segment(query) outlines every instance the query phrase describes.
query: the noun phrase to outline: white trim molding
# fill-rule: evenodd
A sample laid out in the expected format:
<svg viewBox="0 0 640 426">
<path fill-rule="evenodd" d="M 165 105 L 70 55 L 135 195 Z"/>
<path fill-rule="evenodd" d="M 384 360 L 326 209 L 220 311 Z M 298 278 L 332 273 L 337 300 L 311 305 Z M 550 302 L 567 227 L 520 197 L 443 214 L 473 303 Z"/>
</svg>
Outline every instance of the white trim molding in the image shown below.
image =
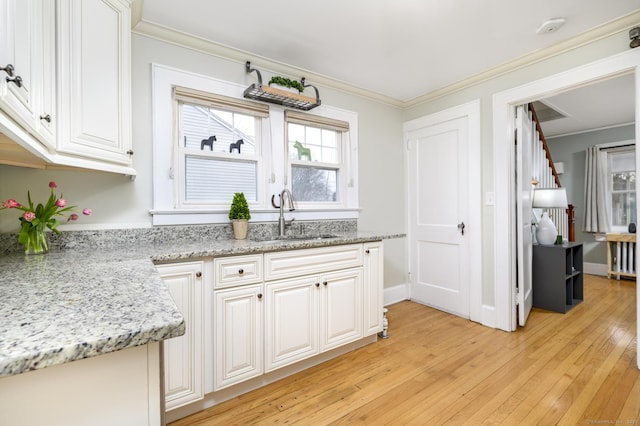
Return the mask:
<svg viewBox="0 0 640 426">
<path fill-rule="evenodd" d="M 511 147 L 513 140 L 515 108 L 519 105 L 545 98 L 572 88 L 591 84 L 601 80 L 629 73 L 635 73 L 635 91 L 636 97 L 635 122 L 636 134 L 640 134 L 640 49 L 631 50 L 517 87 L 493 95 L 493 150 L 495 206 L 494 227 L 494 256 L 496 327 L 506 331 L 513 331 L 517 327 L 515 315 L 515 216 L 514 183 L 515 165 Z M 636 154 L 636 169 L 640 163 Z M 640 296 L 638 302 L 640 307 Z"/>
<path fill-rule="evenodd" d="M 409 108 L 447 96 L 478 84 L 577 48 L 620 32 L 626 31 L 640 22 L 640 11 L 634 12 L 594 28 L 562 42 L 498 65 L 490 69 L 447 86 L 405 101 L 398 100 L 375 92 L 357 87 L 337 79 L 318 74 L 312 71 L 296 67 L 264 57 L 187 34 L 142 19 L 139 9 L 143 0 L 133 0 L 132 33 L 170 43 L 214 56 L 237 62 L 241 67 L 248 60 L 261 63 L 264 70 L 277 74 L 287 75 L 295 71 L 320 85 L 403 109 Z"/>
</svg>

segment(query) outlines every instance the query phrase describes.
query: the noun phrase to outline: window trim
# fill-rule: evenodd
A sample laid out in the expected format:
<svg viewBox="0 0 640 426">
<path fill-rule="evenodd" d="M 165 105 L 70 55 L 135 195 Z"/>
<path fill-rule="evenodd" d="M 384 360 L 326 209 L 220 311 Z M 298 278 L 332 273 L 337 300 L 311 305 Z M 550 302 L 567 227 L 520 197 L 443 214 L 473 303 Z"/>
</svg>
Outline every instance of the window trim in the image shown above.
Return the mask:
<svg viewBox="0 0 640 426">
<path fill-rule="evenodd" d="M 291 181 L 290 189 L 293 191 L 292 185 L 293 167 L 298 166 L 320 169 L 331 169 L 336 170 L 338 179 L 336 190 L 339 195 L 338 201 L 334 202 L 325 202 L 303 201 L 298 201 L 300 208 L 341 208 L 348 204 L 346 198 L 348 192 L 347 188 L 349 181 L 347 176 L 349 168 L 347 163 L 348 153 L 350 146 L 349 136 L 350 123 L 342 120 L 314 115 L 307 113 L 303 113 L 296 111 L 287 110 L 285 113 L 285 174 Z M 298 160 L 290 158 L 288 127 L 289 123 L 326 130 L 335 131 L 338 137 L 338 163 L 315 162 L 311 162 L 304 160 Z"/>
<path fill-rule="evenodd" d="M 228 223 L 228 207 L 223 209 L 203 208 L 177 208 L 175 201 L 177 197 L 174 182 L 174 143 L 175 121 L 173 94 L 173 87 L 179 86 L 243 100 L 244 85 L 238 84 L 152 62 L 152 130 L 153 206 L 150 210 L 153 225 L 201 224 L 206 223 Z M 290 189 L 290 185 L 285 180 L 285 162 L 284 107 L 269 104 L 269 121 L 261 128 L 263 164 L 259 177 L 265 183 L 263 202 L 250 204 L 253 222 L 277 221 L 279 212 L 271 206 L 271 195 L 278 194 L 286 187 Z M 309 113 L 322 117 L 331 118 L 349 123 L 350 128 L 349 132 L 350 144 L 346 159 L 349 165 L 346 178 L 349 179 L 344 205 L 340 207 L 301 206 L 293 212 L 287 212 L 287 218 L 294 217 L 298 220 L 314 220 L 359 219 L 358 184 L 358 113 L 325 105 L 321 105 Z"/>
<path fill-rule="evenodd" d="M 628 232 L 628 226 L 613 226 L 613 196 L 614 192 L 612 187 L 613 183 L 611 179 L 612 172 L 611 167 L 611 156 L 617 154 L 635 152 L 635 140 L 628 140 L 630 141 L 625 141 L 608 144 L 603 144 L 601 149 L 604 149 L 607 155 L 607 185 L 606 189 L 608 198 L 610 202 L 609 221 L 609 232 Z M 625 192 L 635 193 L 635 190 Z M 637 208 L 637 199 L 636 201 L 636 210 Z"/>
<path fill-rule="evenodd" d="M 178 168 L 178 173 L 183 179 L 174 179 L 174 192 L 177 196 L 174 202 L 177 210 L 194 209 L 217 210 L 224 210 L 228 208 L 229 203 L 202 203 L 198 201 L 190 201 L 186 199 L 186 166 L 185 161 L 188 156 L 202 158 L 210 158 L 223 161 L 228 160 L 236 162 L 248 162 L 255 163 L 256 169 L 256 201 L 249 200 L 250 207 L 264 204 L 264 186 L 262 182 L 264 157 L 262 153 L 263 145 L 262 129 L 267 123 L 269 117 L 268 108 L 260 108 L 262 105 L 255 106 L 255 102 L 250 101 L 246 102 L 213 94 L 208 97 L 206 93 L 190 89 L 174 87 L 174 98 L 177 123 L 174 127 L 176 133 L 175 140 L 181 141 L 184 135 L 178 133 L 182 128 L 183 114 L 176 114 L 181 104 L 198 105 L 203 107 L 227 111 L 236 114 L 252 115 L 258 121 L 257 128 L 255 154 L 239 156 L 224 152 L 217 152 L 201 151 L 186 147 L 180 143 L 174 143 L 174 167 Z M 198 97 L 194 100 L 190 98 L 191 94 Z"/>
</svg>

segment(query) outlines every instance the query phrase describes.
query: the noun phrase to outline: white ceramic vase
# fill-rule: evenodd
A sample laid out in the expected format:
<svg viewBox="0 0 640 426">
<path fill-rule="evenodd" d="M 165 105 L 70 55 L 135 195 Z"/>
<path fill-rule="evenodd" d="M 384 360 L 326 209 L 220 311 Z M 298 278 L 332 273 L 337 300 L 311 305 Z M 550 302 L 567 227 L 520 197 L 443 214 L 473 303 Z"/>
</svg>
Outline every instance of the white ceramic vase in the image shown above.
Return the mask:
<svg viewBox="0 0 640 426">
<path fill-rule="evenodd" d="M 239 240 L 244 239 L 246 239 L 248 228 L 248 220 L 244 219 L 236 219 L 231 221 L 233 224 L 234 238 Z"/>
<path fill-rule="evenodd" d="M 549 217 L 548 212 L 544 211 L 541 218 L 538 223 L 536 231 L 536 237 L 538 244 L 545 245 L 552 245 L 555 243 L 557 236 L 557 230 L 554 224 Z"/>
</svg>

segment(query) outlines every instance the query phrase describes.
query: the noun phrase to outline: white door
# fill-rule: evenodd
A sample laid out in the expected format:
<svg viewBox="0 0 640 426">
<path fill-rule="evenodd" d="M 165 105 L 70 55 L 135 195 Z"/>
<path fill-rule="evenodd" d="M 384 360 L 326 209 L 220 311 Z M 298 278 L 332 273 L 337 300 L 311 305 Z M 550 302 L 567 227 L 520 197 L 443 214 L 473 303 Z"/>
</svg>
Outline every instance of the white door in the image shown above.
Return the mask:
<svg viewBox="0 0 640 426">
<path fill-rule="evenodd" d="M 409 191 L 408 196 L 411 287 L 411 298 L 416 301 L 466 318 L 470 318 L 469 287 L 469 244 L 466 236 L 469 222 L 468 165 L 468 116 L 432 124 L 408 133 L 408 153 Z"/>
<path fill-rule="evenodd" d="M 532 307 L 533 294 L 532 289 L 532 228 L 531 224 L 532 208 L 532 155 L 534 132 L 532 119 L 529 114 L 528 109 L 523 106 L 518 106 L 516 110 L 516 210 L 517 289 L 518 321 L 520 326 L 524 326 Z"/>
</svg>

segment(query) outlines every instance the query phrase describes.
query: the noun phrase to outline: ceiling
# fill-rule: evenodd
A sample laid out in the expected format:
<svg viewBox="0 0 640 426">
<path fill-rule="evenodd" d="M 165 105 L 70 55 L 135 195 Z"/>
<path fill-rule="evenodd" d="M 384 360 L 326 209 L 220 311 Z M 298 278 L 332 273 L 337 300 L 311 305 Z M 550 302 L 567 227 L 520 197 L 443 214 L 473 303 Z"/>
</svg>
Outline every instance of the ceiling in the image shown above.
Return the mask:
<svg viewBox="0 0 640 426">
<path fill-rule="evenodd" d="M 542 123 L 543 132 L 546 138 L 597 129 L 633 123 L 635 111 L 634 78 L 632 73 L 612 79 L 603 81 L 558 95 L 540 100 L 544 104 L 566 117 L 548 121 Z"/>
<path fill-rule="evenodd" d="M 166 27 L 296 68 L 313 84 L 312 77 L 317 76 L 364 90 L 401 103 L 407 102 L 545 49 L 551 49 L 586 32 L 640 11 L 637 0 L 542 0 L 534 1 L 494 0 L 288 0 L 242 0 L 224 1 L 196 0 L 142 0 L 141 20 Z M 593 103 L 558 97 L 551 100 L 572 117 L 575 125 L 593 123 L 591 117 L 581 118 L 572 109 Z M 608 105 L 621 104 L 619 96 L 626 96 L 633 101 L 628 79 L 605 90 L 593 89 L 589 95 L 613 95 L 611 90 L 623 88 Z M 566 22 L 556 31 L 537 34 L 536 30 L 548 19 L 563 17 Z"/>
</svg>

